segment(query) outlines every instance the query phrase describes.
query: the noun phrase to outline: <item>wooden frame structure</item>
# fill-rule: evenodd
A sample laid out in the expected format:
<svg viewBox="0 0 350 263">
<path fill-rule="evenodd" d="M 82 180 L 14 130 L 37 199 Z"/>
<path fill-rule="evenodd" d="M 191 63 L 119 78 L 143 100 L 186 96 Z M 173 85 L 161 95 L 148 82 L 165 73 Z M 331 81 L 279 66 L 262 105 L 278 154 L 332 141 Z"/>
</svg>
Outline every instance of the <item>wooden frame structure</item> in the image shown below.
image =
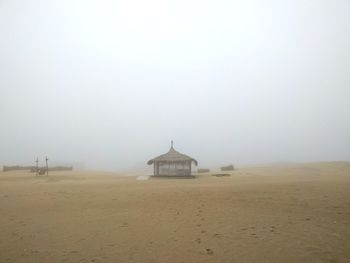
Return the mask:
<svg viewBox="0 0 350 263">
<path fill-rule="evenodd" d="M 170 150 L 166 153 L 152 159 L 148 162 L 148 166 L 153 164 L 154 172 L 153 171 L 154 176 L 167 177 L 192 177 L 191 170 L 192 161 L 196 166 L 199 163 L 193 158 L 181 153 L 177 152 L 173 147 L 173 142 L 171 142 L 171 146 Z"/>
</svg>

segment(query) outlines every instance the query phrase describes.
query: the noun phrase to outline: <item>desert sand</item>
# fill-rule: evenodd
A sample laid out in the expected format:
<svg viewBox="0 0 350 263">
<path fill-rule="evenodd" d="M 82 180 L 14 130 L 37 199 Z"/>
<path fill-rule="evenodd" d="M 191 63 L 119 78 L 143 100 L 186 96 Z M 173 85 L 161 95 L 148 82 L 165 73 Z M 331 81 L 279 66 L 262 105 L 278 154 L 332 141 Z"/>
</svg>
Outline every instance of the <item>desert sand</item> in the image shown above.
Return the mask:
<svg viewBox="0 0 350 263">
<path fill-rule="evenodd" d="M 136 180 L 132 173 L 126 174 L 74 171 L 50 173 L 49 177 L 35 175 L 25 172 L 0 172 L 0 262 L 274 262 L 350 262 L 350 162 L 331 162 L 263 167 L 250 167 L 237 169 L 228 177 L 214 177 L 209 174 L 198 175 L 197 179 L 162 179 Z"/>
</svg>

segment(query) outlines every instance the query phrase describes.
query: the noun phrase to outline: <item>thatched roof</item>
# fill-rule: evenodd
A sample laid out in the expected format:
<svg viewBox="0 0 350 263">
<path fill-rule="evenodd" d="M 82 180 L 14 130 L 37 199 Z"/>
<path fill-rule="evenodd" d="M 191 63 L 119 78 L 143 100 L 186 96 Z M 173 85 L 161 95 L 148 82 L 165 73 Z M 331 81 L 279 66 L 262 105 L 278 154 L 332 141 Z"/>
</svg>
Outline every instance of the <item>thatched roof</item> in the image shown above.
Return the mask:
<svg viewBox="0 0 350 263">
<path fill-rule="evenodd" d="M 173 162 L 190 161 L 195 163 L 195 165 L 198 165 L 198 162 L 193 158 L 189 156 L 178 152 L 173 148 L 173 144 L 172 143 L 170 150 L 166 153 L 152 159 L 147 162 L 148 165 L 150 165 L 154 163 L 155 162 L 163 161 L 168 162 Z"/>
</svg>

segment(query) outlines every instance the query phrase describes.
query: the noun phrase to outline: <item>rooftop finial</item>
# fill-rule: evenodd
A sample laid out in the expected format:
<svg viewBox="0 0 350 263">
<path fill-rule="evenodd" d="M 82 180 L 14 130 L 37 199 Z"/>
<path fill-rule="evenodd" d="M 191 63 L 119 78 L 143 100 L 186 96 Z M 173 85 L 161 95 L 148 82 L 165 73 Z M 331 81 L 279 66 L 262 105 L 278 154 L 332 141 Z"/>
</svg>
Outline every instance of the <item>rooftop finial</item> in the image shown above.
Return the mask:
<svg viewBox="0 0 350 263">
<path fill-rule="evenodd" d="M 171 140 L 171 148 L 173 148 L 173 140 Z"/>
</svg>

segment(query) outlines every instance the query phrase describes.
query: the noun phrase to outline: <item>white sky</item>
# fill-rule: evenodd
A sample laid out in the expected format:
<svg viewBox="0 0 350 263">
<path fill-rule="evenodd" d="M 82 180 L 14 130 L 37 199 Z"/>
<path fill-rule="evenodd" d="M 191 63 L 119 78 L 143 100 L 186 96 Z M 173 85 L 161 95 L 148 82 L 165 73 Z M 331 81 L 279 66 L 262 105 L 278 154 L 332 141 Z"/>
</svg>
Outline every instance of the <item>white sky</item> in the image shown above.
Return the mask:
<svg viewBox="0 0 350 263">
<path fill-rule="evenodd" d="M 37 155 L 42 159 L 46 154 L 55 162 L 82 162 L 87 167 L 103 169 L 118 169 L 136 165 L 144 165 L 147 160 L 168 150 L 171 138 L 175 141 L 175 148 L 198 159 L 201 167 L 233 163 L 237 165 L 286 161 L 350 160 L 350 1 L 333 0 L 285 1 L 270 0 L 210 1 L 177 0 L 69 1 L 44 0 L 40 1 L 0 0 L 0 164 L 31 164 Z"/>
</svg>

